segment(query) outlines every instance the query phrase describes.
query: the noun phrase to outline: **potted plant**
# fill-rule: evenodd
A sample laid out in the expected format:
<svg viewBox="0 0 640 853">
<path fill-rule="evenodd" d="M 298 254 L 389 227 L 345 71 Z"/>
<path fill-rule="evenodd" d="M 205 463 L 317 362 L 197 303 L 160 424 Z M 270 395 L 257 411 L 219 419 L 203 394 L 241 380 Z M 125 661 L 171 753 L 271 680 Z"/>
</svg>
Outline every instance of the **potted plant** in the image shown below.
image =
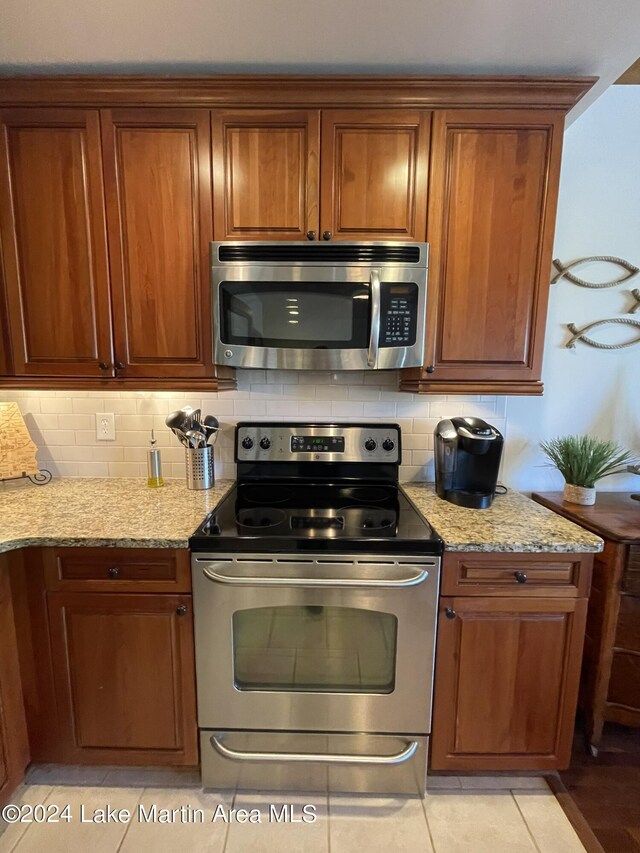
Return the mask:
<svg viewBox="0 0 640 853">
<path fill-rule="evenodd" d="M 633 453 L 619 447 L 615 442 L 598 439 L 587 435 L 570 435 L 559 437 L 540 443 L 540 447 L 549 459 L 552 466 L 557 467 L 565 480 L 563 501 L 584 505 L 591 505 L 595 503 L 596 496 L 595 483 L 605 477 L 626 471 L 626 466 L 637 461 Z"/>
</svg>

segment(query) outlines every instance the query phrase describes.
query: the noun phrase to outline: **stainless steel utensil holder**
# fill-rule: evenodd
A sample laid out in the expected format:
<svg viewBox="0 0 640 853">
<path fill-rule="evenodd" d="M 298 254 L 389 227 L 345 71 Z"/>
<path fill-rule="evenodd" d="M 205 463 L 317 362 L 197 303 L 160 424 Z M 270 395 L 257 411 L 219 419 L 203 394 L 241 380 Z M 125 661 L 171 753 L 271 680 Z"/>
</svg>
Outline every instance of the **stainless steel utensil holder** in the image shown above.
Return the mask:
<svg viewBox="0 0 640 853">
<path fill-rule="evenodd" d="M 198 449 L 185 448 L 186 473 L 187 487 L 194 490 L 204 490 L 212 488 L 214 484 L 213 446 L 206 446 Z"/>
</svg>

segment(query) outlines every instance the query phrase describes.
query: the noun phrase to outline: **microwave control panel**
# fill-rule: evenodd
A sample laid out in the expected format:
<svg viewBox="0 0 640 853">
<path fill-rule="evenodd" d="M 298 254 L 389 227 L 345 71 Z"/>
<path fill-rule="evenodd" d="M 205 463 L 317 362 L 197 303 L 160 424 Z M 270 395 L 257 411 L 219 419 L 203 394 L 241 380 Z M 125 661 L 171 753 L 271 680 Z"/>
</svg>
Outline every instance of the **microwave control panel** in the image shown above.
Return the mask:
<svg viewBox="0 0 640 853">
<path fill-rule="evenodd" d="M 399 347 L 412 346 L 416 341 L 418 298 L 418 286 L 414 283 L 390 283 L 384 282 L 381 287 L 381 316 L 379 342 L 380 347 Z"/>
</svg>

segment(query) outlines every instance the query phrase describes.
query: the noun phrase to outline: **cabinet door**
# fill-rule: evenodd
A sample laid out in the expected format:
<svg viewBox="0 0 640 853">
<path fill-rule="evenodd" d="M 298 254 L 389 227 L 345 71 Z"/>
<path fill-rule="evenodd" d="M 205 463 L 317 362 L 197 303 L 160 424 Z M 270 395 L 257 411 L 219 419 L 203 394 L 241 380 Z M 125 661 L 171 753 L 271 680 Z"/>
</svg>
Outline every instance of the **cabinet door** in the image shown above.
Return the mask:
<svg viewBox="0 0 640 853">
<path fill-rule="evenodd" d="M 105 110 L 102 115 L 105 179 L 112 282 L 116 366 L 120 377 L 195 378 L 213 375 L 210 323 L 209 243 L 212 238 L 209 111 L 170 109 Z"/>
<path fill-rule="evenodd" d="M 22 781 L 29 758 L 29 752 L 15 629 L 8 570 L 4 560 L 0 556 L 0 803 L 4 803 Z"/>
<path fill-rule="evenodd" d="M 112 376 L 109 292 L 98 111 L 56 109 L 17 109 L 1 111 L 2 131 L 0 142 L 0 225 L 10 323 L 14 372 L 18 375 Z"/>
<path fill-rule="evenodd" d="M 426 227 L 428 151 L 431 114 L 425 111 L 381 110 L 337 110 L 322 112 L 321 185 L 321 237 L 326 234 L 336 239 L 351 240 L 391 240 L 424 241 Z"/>
<path fill-rule="evenodd" d="M 568 766 L 572 742 L 587 605 L 585 599 L 445 598 L 440 601 L 437 643 L 431 768 L 441 770 L 515 770 L 558 769 Z"/>
<path fill-rule="evenodd" d="M 428 241 L 430 245 L 427 321 L 426 371 L 420 378 L 435 389 L 445 383 L 462 391 L 493 382 L 493 390 L 518 393 L 542 393 L 540 380 L 563 129 L 562 117 L 552 112 L 507 111 L 445 111 L 434 114 L 430 183 Z"/>
<path fill-rule="evenodd" d="M 64 741 L 63 752 L 65 762 L 131 764 L 197 764 L 193 630 L 190 596 L 61 592 L 47 594 L 56 695 Z"/>
<path fill-rule="evenodd" d="M 226 111 L 218 110 L 212 113 L 212 129 L 214 176 L 214 231 L 216 240 L 309 240 L 308 232 L 318 232 L 318 189 L 319 111 L 281 111 L 259 110 Z"/>
</svg>

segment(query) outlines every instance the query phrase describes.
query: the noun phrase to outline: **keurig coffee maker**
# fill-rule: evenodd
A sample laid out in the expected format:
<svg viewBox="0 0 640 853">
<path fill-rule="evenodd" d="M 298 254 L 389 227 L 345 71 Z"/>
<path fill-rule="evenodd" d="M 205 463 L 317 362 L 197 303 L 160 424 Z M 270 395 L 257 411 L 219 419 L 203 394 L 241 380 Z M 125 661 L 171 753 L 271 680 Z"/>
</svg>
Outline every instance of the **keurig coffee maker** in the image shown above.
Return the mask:
<svg viewBox="0 0 640 853">
<path fill-rule="evenodd" d="M 491 507 L 496 487 L 504 440 L 502 434 L 494 427 L 482 419 L 470 417 L 453 417 L 439 422 L 434 432 L 435 440 L 435 466 L 436 490 L 439 497 L 464 507 L 481 509 Z"/>
</svg>

